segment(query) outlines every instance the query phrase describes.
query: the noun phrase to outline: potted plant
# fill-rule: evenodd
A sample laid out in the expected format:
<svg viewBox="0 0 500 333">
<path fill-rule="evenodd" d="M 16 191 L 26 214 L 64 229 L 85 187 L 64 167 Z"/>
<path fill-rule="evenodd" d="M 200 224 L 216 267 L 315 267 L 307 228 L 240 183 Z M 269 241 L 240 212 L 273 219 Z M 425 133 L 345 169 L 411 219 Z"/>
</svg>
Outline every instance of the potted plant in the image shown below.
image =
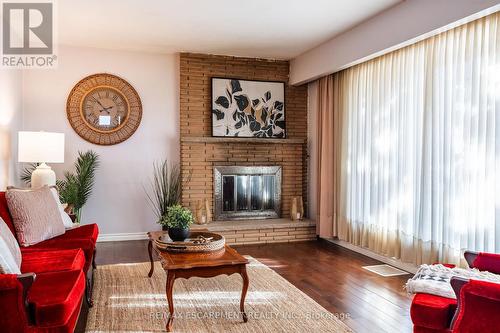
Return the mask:
<svg viewBox="0 0 500 333">
<path fill-rule="evenodd" d="M 150 191 L 145 189 L 146 195 L 155 215 L 157 218 L 157 222 L 163 227 L 163 231 L 168 229 L 167 224 L 161 221 L 165 221 L 167 213 L 167 209 L 172 206 L 180 204 L 181 194 L 181 179 L 180 170 L 178 164 L 174 164 L 170 165 L 167 160 L 165 160 L 159 164 L 153 164 L 153 177 L 151 183 L 151 187 Z"/>
<path fill-rule="evenodd" d="M 177 204 L 167 208 L 167 214 L 160 220 L 160 224 L 168 227 L 168 234 L 170 238 L 174 241 L 184 241 L 189 235 L 189 227 L 193 222 L 193 217 L 192 213 L 189 209 Z"/>
<path fill-rule="evenodd" d="M 67 172 L 64 173 L 64 179 L 57 181 L 57 186 L 61 202 L 68 204 L 67 208 L 65 209 L 70 215 L 74 214 L 74 222 L 80 223 L 82 218 L 82 212 L 83 208 L 91 194 L 93 189 L 95 178 L 95 173 L 99 165 L 99 155 L 93 151 L 88 151 L 84 153 L 80 152 L 79 151 L 77 160 L 75 163 L 75 173 Z"/>
<path fill-rule="evenodd" d="M 69 214 L 74 223 L 81 223 L 83 206 L 85 205 L 92 192 L 94 184 L 96 171 L 99 165 L 99 158 L 98 154 L 91 150 L 86 152 L 78 152 L 78 157 L 74 164 L 75 172 L 64 172 L 64 179 L 57 180 L 57 187 L 61 202 L 66 205 L 65 211 Z M 31 174 L 38 164 L 30 164 L 21 172 L 21 180 L 30 185 Z"/>
</svg>

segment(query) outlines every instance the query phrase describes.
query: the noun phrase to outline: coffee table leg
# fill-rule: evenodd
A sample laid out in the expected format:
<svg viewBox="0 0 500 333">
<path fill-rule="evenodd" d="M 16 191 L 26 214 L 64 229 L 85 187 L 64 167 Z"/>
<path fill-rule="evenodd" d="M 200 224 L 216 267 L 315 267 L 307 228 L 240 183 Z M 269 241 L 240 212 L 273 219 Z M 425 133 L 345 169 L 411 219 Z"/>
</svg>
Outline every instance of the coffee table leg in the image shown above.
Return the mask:
<svg viewBox="0 0 500 333">
<path fill-rule="evenodd" d="M 149 255 L 151 266 L 150 270 L 148 274 L 148 277 L 151 277 L 153 275 L 154 271 L 154 263 L 152 253 L 152 241 L 150 238 L 148 245 L 148 249 Z"/>
<path fill-rule="evenodd" d="M 167 332 L 171 332 L 173 323 L 174 315 L 173 294 L 173 287 L 175 279 L 175 275 L 172 271 L 167 271 L 166 293 L 168 302 L 169 310 L 169 317 L 167 322 L 166 327 Z"/>
<path fill-rule="evenodd" d="M 242 277 L 243 281 L 243 285 L 240 303 L 240 313 L 241 311 L 243 317 L 243 321 L 246 323 L 248 320 L 247 314 L 245 313 L 244 306 L 245 299 L 247 292 L 249 284 L 249 280 L 246 269 L 246 265 L 242 265 L 241 267 L 240 274 Z"/>
</svg>

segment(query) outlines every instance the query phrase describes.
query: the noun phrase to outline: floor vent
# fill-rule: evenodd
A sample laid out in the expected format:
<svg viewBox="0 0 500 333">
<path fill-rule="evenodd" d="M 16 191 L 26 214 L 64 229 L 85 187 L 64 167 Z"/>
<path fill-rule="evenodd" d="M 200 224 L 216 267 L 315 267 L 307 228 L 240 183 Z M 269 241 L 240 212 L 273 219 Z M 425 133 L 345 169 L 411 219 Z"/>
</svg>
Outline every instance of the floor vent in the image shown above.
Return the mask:
<svg viewBox="0 0 500 333">
<path fill-rule="evenodd" d="M 362 268 L 382 276 L 387 277 L 393 276 L 404 275 L 409 274 L 409 273 L 391 266 L 386 264 L 380 264 L 382 265 L 363 266 Z"/>
</svg>

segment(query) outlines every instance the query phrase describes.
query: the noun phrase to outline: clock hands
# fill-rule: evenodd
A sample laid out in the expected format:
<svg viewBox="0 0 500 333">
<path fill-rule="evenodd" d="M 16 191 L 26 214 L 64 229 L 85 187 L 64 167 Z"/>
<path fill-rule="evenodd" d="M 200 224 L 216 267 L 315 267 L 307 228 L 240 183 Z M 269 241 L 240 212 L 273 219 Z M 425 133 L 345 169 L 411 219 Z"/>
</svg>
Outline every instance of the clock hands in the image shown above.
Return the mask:
<svg viewBox="0 0 500 333">
<path fill-rule="evenodd" d="M 108 110 L 113 108 L 113 106 L 108 107 L 104 107 L 102 103 L 97 99 L 94 96 L 94 100 L 102 107 L 102 111 L 101 109 L 100 112 L 107 112 L 109 114 L 110 112 Z"/>
<path fill-rule="evenodd" d="M 104 107 L 104 106 L 98 99 L 94 97 L 93 99 L 100 105 L 102 109 L 101 108 L 100 112 L 107 112 L 108 114 L 111 112 L 107 110 L 114 108 L 113 107 L 113 106 L 108 107 Z"/>
<path fill-rule="evenodd" d="M 105 108 L 99 100 L 94 97 L 93 98 L 104 110 Z"/>
<path fill-rule="evenodd" d="M 103 109 L 99 112 L 107 112 L 109 115 L 110 111 L 107 110 L 114 108 L 112 107 L 114 106 L 112 106 L 105 108 L 104 106 Z"/>
</svg>

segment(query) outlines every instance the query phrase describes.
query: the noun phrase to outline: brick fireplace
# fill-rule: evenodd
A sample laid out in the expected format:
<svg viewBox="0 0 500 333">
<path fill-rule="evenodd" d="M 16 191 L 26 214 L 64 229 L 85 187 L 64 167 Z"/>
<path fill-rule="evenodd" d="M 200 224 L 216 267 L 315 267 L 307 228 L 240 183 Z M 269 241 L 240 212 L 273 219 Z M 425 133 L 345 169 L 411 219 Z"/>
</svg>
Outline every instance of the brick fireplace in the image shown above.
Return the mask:
<svg viewBox="0 0 500 333">
<path fill-rule="evenodd" d="M 313 235 L 314 223 L 310 221 L 296 222 L 288 221 L 291 199 L 295 196 L 303 196 L 304 206 L 307 207 L 307 86 L 285 86 L 286 139 L 230 138 L 217 138 L 211 136 L 211 77 L 237 78 L 251 80 L 288 81 L 289 69 L 289 61 L 281 61 L 184 53 L 180 57 L 180 126 L 181 148 L 181 169 L 184 176 L 191 174 L 190 179 L 183 182 L 182 204 L 195 209 L 198 200 L 208 199 L 212 210 L 212 215 L 215 216 L 214 185 L 214 166 L 245 166 L 249 167 L 276 166 L 281 167 L 281 209 L 277 210 L 282 220 L 260 221 L 252 223 L 256 226 L 253 230 L 251 221 L 222 221 L 208 226 L 224 233 L 226 226 L 232 232 L 239 233 L 237 222 L 246 230 L 250 230 L 253 236 L 248 238 L 259 243 L 259 237 L 255 237 L 255 230 L 258 234 L 266 226 L 263 238 L 273 241 L 275 237 L 266 234 L 274 232 L 275 228 L 288 228 L 284 235 L 282 230 L 280 236 L 286 236 L 283 242 L 291 239 L 287 232 L 294 232 L 298 235 Z M 295 224 L 290 227 L 286 227 L 290 222 Z M 303 226 L 305 230 L 294 230 Z"/>
</svg>

